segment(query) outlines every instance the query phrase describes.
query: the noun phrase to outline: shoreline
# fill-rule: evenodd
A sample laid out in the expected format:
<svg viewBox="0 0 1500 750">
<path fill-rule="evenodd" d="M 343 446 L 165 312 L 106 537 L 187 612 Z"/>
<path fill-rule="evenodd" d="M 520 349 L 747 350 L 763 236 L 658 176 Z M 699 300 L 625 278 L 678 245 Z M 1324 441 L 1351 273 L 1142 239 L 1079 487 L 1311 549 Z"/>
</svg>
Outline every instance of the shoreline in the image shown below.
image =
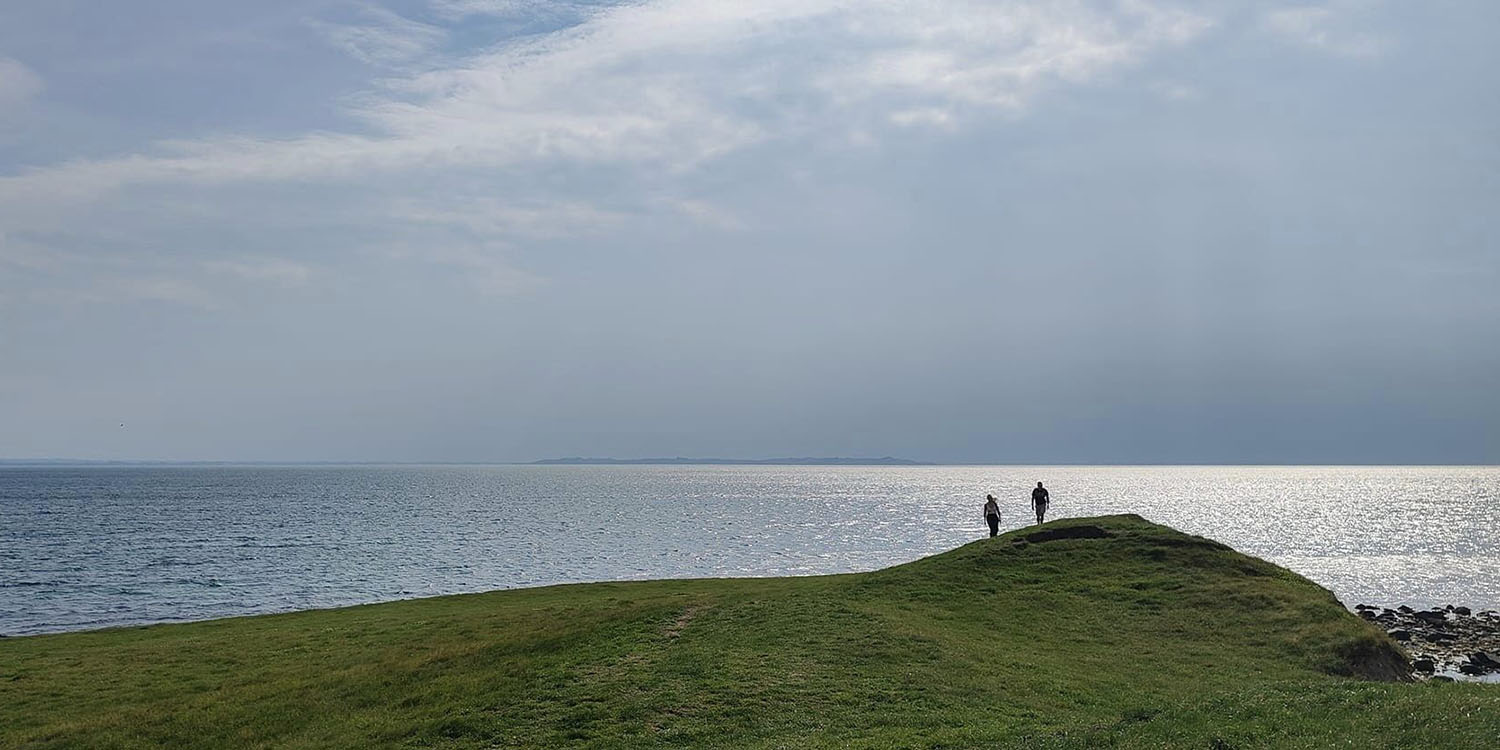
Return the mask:
<svg viewBox="0 0 1500 750">
<path fill-rule="evenodd" d="M 1452 680 L 1482 682 L 1500 682 L 1500 612 L 1493 610 L 1476 611 L 1466 606 L 1451 604 L 1420 611 L 1405 604 L 1392 608 L 1361 603 L 1350 610 L 1383 630 L 1411 655 L 1414 677 L 1425 680 Z"/>
</svg>

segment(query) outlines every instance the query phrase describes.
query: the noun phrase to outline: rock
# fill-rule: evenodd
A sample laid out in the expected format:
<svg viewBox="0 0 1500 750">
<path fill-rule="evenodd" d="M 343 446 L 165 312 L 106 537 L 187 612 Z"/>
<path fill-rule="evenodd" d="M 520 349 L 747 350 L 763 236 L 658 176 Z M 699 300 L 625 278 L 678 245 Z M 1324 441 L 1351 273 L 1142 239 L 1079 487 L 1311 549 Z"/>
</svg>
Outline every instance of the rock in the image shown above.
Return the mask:
<svg viewBox="0 0 1500 750">
<path fill-rule="evenodd" d="M 1459 615 L 1463 616 L 1467 616 L 1471 615 L 1471 609 L 1467 607 L 1461 606 L 1456 607 L 1451 607 L 1451 611 Z"/>
<path fill-rule="evenodd" d="M 1486 652 L 1481 651 L 1471 654 L 1470 658 L 1470 662 L 1490 670 L 1500 670 L 1500 662 L 1487 654 Z"/>
<path fill-rule="evenodd" d="M 1410 614 L 1415 611 L 1407 605 L 1400 605 L 1396 610 L 1402 613 Z"/>
<path fill-rule="evenodd" d="M 1415 617 L 1431 624 L 1441 624 L 1447 622 L 1446 612 L 1438 610 L 1424 611 L 1415 613 Z"/>
<path fill-rule="evenodd" d="M 1357 610 L 1373 610 L 1377 608 L 1373 606 L 1366 604 L 1357 604 L 1354 609 Z"/>
<path fill-rule="evenodd" d="M 1419 658 L 1412 661 L 1413 669 L 1417 672 L 1425 674 L 1432 674 L 1435 670 L 1435 664 L 1433 660 L 1429 658 Z"/>
<path fill-rule="evenodd" d="M 1431 678 L 1431 681 L 1438 682 L 1446 682 L 1450 683 L 1454 682 L 1454 679 L 1450 677 L 1442 675 L 1436 675 Z"/>
<path fill-rule="evenodd" d="M 1486 671 L 1482 666 L 1467 662 L 1459 665 L 1459 671 L 1464 674 L 1474 676 L 1482 675 Z"/>
<path fill-rule="evenodd" d="M 1377 617 L 1372 611 L 1368 610 L 1357 610 L 1357 614 L 1363 618 L 1372 621 L 1377 619 Z"/>
<path fill-rule="evenodd" d="M 1454 606 L 1450 604 L 1451 605 L 1447 605 L 1443 608 L 1445 612 L 1450 612 L 1454 611 Z"/>
<path fill-rule="evenodd" d="M 1434 642 L 1446 642 L 1455 640 L 1456 636 L 1452 634 L 1448 633 L 1432 631 L 1421 634 L 1428 640 Z"/>
<path fill-rule="evenodd" d="M 1388 636 L 1395 640 L 1405 642 L 1410 640 L 1412 638 L 1410 631 L 1398 629 L 1396 630 L 1389 631 Z"/>
</svg>

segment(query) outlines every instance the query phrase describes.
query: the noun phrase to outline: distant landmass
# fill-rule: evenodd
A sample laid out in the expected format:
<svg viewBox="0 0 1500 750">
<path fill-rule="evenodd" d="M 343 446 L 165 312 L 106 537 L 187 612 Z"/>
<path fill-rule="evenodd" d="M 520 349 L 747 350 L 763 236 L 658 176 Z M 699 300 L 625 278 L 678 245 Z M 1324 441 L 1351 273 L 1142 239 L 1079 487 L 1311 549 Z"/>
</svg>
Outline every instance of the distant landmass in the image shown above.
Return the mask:
<svg viewBox="0 0 1500 750">
<path fill-rule="evenodd" d="M 926 465 L 922 462 L 886 456 L 877 458 L 845 457 L 790 457 L 759 459 L 691 458 L 684 457 L 625 459 L 592 457 L 573 457 L 546 459 L 532 462 L 537 465 L 836 465 L 885 466 L 907 466 Z"/>
</svg>

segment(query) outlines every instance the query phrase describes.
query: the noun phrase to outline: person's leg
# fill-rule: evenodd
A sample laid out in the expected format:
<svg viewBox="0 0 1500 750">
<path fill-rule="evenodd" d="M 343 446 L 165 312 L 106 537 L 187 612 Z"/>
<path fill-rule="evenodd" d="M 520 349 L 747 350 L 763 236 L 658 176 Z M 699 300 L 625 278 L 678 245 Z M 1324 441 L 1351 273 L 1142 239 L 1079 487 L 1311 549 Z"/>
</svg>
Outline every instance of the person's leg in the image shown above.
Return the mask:
<svg viewBox="0 0 1500 750">
<path fill-rule="evenodd" d="M 999 519 L 992 517 L 987 517 L 987 521 L 990 529 L 990 536 L 992 537 L 997 536 Z"/>
</svg>

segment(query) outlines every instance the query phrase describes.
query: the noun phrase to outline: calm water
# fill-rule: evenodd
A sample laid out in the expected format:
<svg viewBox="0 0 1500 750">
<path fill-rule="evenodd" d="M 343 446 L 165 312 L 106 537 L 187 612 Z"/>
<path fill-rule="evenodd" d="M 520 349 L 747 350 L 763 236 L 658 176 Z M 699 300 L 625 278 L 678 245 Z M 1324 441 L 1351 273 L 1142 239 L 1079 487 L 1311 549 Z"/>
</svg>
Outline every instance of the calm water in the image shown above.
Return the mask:
<svg viewBox="0 0 1500 750">
<path fill-rule="evenodd" d="M 1001 497 L 1006 529 L 1026 521 L 1028 489 L 1041 479 L 1052 490 L 1054 517 L 1134 512 L 1283 564 L 1334 590 L 1345 603 L 1465 604 L 1500 609 L 1500 467 L 457 467 L 348 467 L 0 468 L 0 634 L 17 634 L 320 607 L 499 588 L 602 579 L 810 574 L 874 569 L 951 548 L 985 533 L 980 511 L 985 491 Z"/>
</svg>

